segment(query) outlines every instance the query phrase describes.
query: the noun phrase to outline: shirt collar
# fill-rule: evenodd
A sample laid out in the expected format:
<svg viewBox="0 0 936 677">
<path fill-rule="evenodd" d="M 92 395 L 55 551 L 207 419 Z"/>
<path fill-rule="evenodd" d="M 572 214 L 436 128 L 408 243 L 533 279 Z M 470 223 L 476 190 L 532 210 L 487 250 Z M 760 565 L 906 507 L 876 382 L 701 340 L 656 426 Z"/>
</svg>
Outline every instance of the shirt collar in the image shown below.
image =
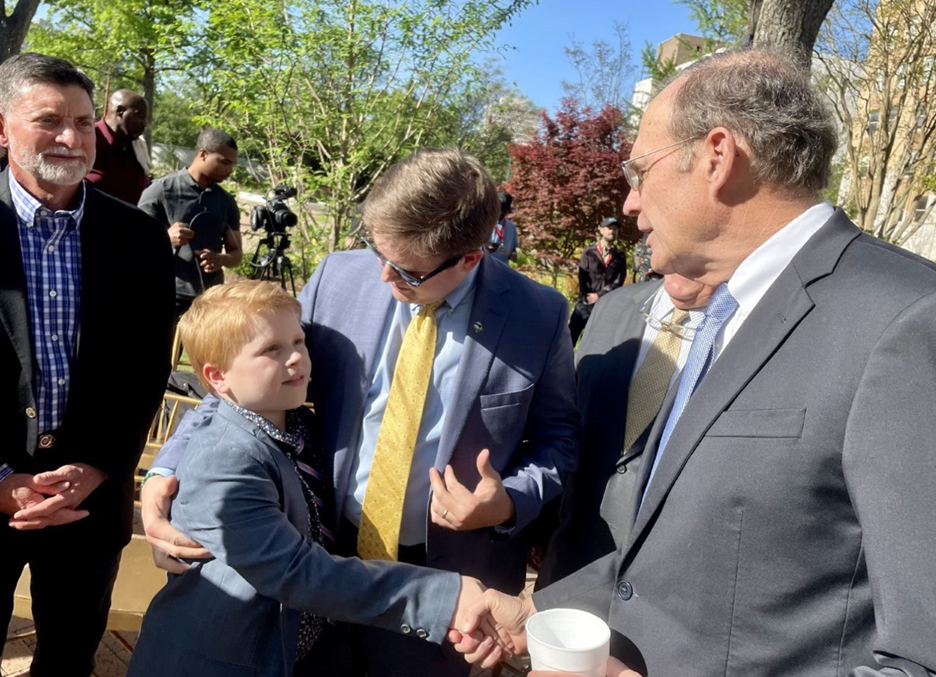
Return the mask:
<svg viewBox="0 0 936 677">
<path fill-rule="evenodd" d="M 116 141 L 113 130 L 112 131 L 106 122 L 103 118 L 94 125 L 101 133 L 108 145 L 114 146 Z"/>
<path fill-rule="evenodd" d="M 652 298 L 649 314 L 653 317 L 660 321 L 668 321 L 675 309 L 674 304 L 662 284 Z M 689 319 L 684 325 L 694 327 L 699 324 L 704 315 L 705 308 L 689 309 Z"/>
<path fill-rule="evenodd" d="M 465 300 L 473 290 L 480 265 L 478 265 L 468 272 L 465 277 L 458 286 L 447 295 L 444 300 L 449 309 L 453 310 Z M 411 304 L 414 314 L 422 308 L 423 305 Z"/>
<path fill-rule="evenodd" d="M 208 184 L 210 185 L 203 189 L 200 185 L 189 172 L 187 167 L 180 170 L 180 174 L 182 178 L 183 183 L 190 186 L 200 193 L 210 188 L 212 184 Z"/>
<path fill-rule="evenodd" d="M 727 283 L 730 293 L 737 301 L 741 312 L 749 314 L 803 246 L 833 215 L 834 209 L 829 202 L 825 201 L 810 208 L 769 238 L 744 260 Z"/>
<path fill-rule="evenodd" d="M 262 430 L 271 438 L 290 447 L 293 453 L 297 455 L 302 451 L 304 444 L 302 433 L 300 414 L 298 410 L 290 410 L 286 412 L 286 431 L 282 430 L 266 418 L 261 415 L 226 400 L 220 400 L 228 405 L 239 415 Z"/>
<path fill-rule="evenodd" d="M 47 208 L 18 183 L 12 172 L 8 172 L 10 189 L 17 215 L 21 222 L 28 227 L 34 227 L 37 216 L 41 210 L 51 215 L 52 211 Z M 56 215 L 67 214 L 73 219 L 76 231 L 79 227 L 84 214 L 86 195 L 85 182 L 81 181 L 81 197 L 78 207 L 74 210 L 60 210 L 53 213 Z"/>
</svg>

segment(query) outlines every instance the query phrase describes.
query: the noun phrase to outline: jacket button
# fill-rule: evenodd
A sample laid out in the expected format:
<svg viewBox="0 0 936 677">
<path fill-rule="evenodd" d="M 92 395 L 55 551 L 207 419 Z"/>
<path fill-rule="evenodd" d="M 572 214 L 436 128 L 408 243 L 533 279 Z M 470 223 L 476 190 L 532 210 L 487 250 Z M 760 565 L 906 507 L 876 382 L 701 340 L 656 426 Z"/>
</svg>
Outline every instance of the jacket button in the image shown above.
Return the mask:
<svg viewBox="0 0 936 677">
<path fill-rule="evenodd" d="M 429 637 L 429 633 L 424 629 L 420 628 L 416 630 L 416 636 L 421 639 L 426 639 Z"/>
<path fill-rule="evenodd" d="M 627 471 L 627 465 L 624 463 L 620 463 L 616 468 L 616 472 L 619 474 L 625 474 Z"/>
<path fill-rule="evenodd" d="M 400 629 L 403 634 L 409 634 L 411 631 L 411 627 L 406 624 L 402 624 Z"/>
<path fill-rule="evenodd" d="M 27 407 L 25 411 L 26 416 L 31 419 L 35 419 L 37 417 L 37 413 L 35 409 L 31 407 Z"/>
<path fill-rule="evenodd" d="M 629 582 L 625 581 L 620 581 L 617 585 L 617 593 L 620 599 L 626 601 L 630 599 L 633 595 L 633 586 Z"/>
</svg>

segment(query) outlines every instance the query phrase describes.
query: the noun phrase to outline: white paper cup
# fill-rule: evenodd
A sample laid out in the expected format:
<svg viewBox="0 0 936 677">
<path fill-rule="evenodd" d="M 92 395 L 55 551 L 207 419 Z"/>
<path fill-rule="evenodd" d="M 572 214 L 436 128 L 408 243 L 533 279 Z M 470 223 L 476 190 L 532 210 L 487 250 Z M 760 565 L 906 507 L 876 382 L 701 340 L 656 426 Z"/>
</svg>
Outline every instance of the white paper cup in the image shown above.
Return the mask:
<svg viewBox="0 0 936 677">
<path fill-rule="evenodd" d="M 579 673 L 596 677 L 605 677 L 606 667 L 609 656 L 610 628 L 603 620 L 592 614 L 580 610 L 559 608 L 536 613 L 528 620 L 526 626 L 527 643 L 533 670 Z"/>
</svg>

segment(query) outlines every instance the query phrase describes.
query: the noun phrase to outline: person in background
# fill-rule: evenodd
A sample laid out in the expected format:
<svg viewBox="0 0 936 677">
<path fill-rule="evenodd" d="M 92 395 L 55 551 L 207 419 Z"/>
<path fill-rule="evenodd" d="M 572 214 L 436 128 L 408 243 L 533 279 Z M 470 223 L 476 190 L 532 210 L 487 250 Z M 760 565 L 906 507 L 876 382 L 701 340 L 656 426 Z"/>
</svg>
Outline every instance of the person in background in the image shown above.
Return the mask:
<svg viewBox="0 0 936 677">
<path fill-rule="evenodd" d="M 138 207 L 166 226 L 175 252 L 177 317 L 186 311 L 195 297 L 210 287 L 224 282 L 223 267 L 234 268 L 243 260 L 240 230 L 240 213 L 234 197 L 219 185 L 231 175 L 238 158 L 237 144 L 229 134 L 215 128 L 206 128 L 198 136 L 195 155 L 190 166 L 156 181 L 143 192 Z"/>
<path fill-rule="evenodd" d="M 598 230 L 598 239 L 595 244 L 587 246 L 581 256 L 578 269 L 579 287 L 579 297 L 571 315 L 569 324 L 573 345 L 576 344 L 587 323 L 593 309 L 599 298 L 611 291 L 622 286 L 627 270 L 626 256 L 614 245 L 619 233 L 620 223 L 615 217 L 606 217 L 601 223 Z"/>
<path fill-rule="evenodd" d="M 113 92 L 103 118 L 95 124 L 96 156 L 94 165 L 86 180 L 102 191 L 133 205 L 138 203 L 143 191 L 150 183 L 147 165 L 141 163 L 134 143 L 141 138 L 146 128 L 148 109 L 146 102 L 141 96 L 130 90 L 123 89 Z"/>
<path fill-rule="evenodd" d="M 512 210 L 512 197 L 507 191 L 499 191 L 497 195 L 500 203 L 500 216 L 495 225 L 489 242 L 485 246 L 494 258 L 506 264 L 517 259 L 518 235 L 516 225 L 508 216 Z"/>
<path fill-rule="evenodd" d="M 30 674 L 36 677 L 89 677 L 94 669 L 94 655 L 105 628 L 122 548 L 130 541 L 133 518 L 134 473 L 169 374 L 173 299 L 172 255 L 165 229 L 139 210 L 100 191 L 83 180 L 95 161 L 93 84 L 67 61 L 38 54 L 19 54 L 0 64 L 0 145 L 9 151 L 9 167 L 0 174 L 0 514 L 0 625 L 6 629 L 12 613 L 14 590 L 26 565 L 31 573 L 32 613 L 38 634 Z"/>
</svg>

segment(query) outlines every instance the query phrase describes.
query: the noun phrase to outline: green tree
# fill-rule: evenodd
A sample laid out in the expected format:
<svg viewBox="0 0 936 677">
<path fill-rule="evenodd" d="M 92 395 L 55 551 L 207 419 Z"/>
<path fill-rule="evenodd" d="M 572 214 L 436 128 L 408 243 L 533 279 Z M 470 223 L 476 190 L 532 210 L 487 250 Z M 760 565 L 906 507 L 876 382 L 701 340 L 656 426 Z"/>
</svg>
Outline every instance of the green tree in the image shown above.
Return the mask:
<svg viewBox="0 0 936 677">
<path fill-rule="evenodd" d="M 196 60 L 205 64 L 198 77 L 212 104 L 201 120 L 227 128 L 244 142 L 246 152 L 262 159 L 274 181 L 296 184 L 301 206 L 317 199 L 327 204 L 327 219 L 308 209 L 300 209 L 301 232 L 305 239 L 329 251 L 339 248 L 356 225 L 356 207 L 378 177 L 391 163 L 433 138 L 433 132 L 443 125 L 447 108 L 465 97 L 482 74 L 475 55 L 493 50 L 495 32 L 534 0 L 482 0 L 389 2 L 374 0 L 227 0 L 213 5 L 205 15 L 204 50 Z"/>
<path fill-rule="evenodd" d="M 141 92 L 149 107 L 150 122 L 147 132 L 147 142 L 151 141 L 152 120 L 156 117 L 156 94 L 160 78 L 170 72 L 183 70 L 191 65 L 192 22 L 197 6 L 194 0 L 52 0 L 46 21 L 33 26 L 28 35 L 30 49 L 67 59 L 89 73 L 99 85 L 99 104 L 103 106 L 108 93 L 125 86 Z"/>
<path fill-rule="evenodd" d="M 738 46 L 743 42 L 748 30 L 750 8 L 751 4 L 750 0 L 677 0 L 677 4 L 687 6 L 691 18 L 695 21 L 700 35 L 710 42 L 708 51 L 712 51 L 713 45 Z"/>
</svg>

